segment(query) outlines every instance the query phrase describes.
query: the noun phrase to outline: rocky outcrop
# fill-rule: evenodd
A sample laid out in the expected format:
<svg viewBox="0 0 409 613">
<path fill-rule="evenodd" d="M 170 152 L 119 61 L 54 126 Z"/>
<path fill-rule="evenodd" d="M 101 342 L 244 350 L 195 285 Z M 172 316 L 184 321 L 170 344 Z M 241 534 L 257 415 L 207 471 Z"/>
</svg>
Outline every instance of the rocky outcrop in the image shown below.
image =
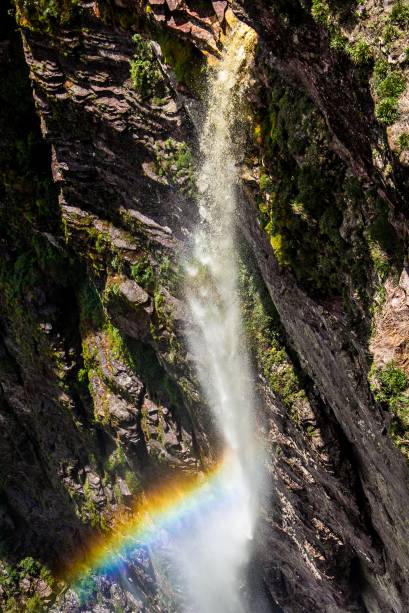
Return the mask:
<svg viewBox="0 0 409 613">
<path fill-rule="evenodd" d="M 144 105 L 132 88 L 128 70 L 133 48 L 130 35 L 114 34 L 100 24 L 89 5 L 82 30 L 64 32 L 64 49 L 52 31 L 48 39 L 37 32 L 28 32 L 24 47 L 35 87 L 34 97 L 50 152 L 41 137 L 19 35 L 15 35 L 12 19 L 2 33 L 2 123 L 3 127 L 1 213 L 2 218 L 1 323 L 1 421 L 4 434 L 0 447 L 2 461 L 1 520 L 4 531 L 1 600 L 5 610 L 40 605 L 41 598 L 51 602 L 50 592 L 61 588 L 47 576 L 47 593 L 29 586 L 37 585 L 40 568 L 30 566 L 32 556 L 55 570 L 69 564 L 95 531 L 105 531 L 121 507 L 126 509 L 146 481 L 151 485 L 163 470 L 196 471 L 200 463 L 200 427 L 193 429 L 185 398 L 196 393 L 187 373 L 182 391 L 162 366 L 177 340 L 169 329 L 169 310 L 176 310 L 176 302 L 166 287 L 176 273 L 168 255 L 172 255 L 190 215 L 183 211 L 189 200 L 168 187 L 156 173 L 145 174 L 146 164 L 156 168 L 158 138 L 181 138 L 182 115 L 169 95 L 163 106 Z M 134 568 L 130 572 L 139 588 L 142 605 L 156 611 L 156 590 L 153 576 Z M 10 565 L 24 557 L 18 577 Z M 15 111 L 11 97 L 17 90 L 19 105 Z M 27 591 L 19 588 L 20 575 L 27 583 Z M 64 121 L 68 131 L 64 134 L 59 130 Z M 52 188 L 50 170 L 59 195 Z M 127 152 L 121 163 L 119 151 Z M 175 358 L 171 368 L 179 368 Z M 81 40 L 87 30 L 90 38 Z M 168 207 L 157 206 L 166 200 Z"/>
<path fill-rule="evenodd" d="M 360 502 L 362 518 L 369 512 L 367 530 L 372 541 L 371 554 L 364 553 L 361 545 L 354 544 L 350 534 L 346 539 L 355 550 L 361 571 L 355 566 L 355 572 L 362 572 L 369 585 L 362 587 L 362 596 L 365 602 L 365 590 L 369 591 L 368 600 L 373 610 L 383 610 L 386 606 L 393 610 L 400 610 L 407 599 L 405 581 L 408 557 L 406 536 L 407 530 L 404 511 L 408 482 L 407 465 L 386 435 L 386 418 L 372 400 L 366 376 L 366 362 L 365 355 L 357 340 L 351 342 L 350 330 L 344 328 L 319 305 L 315 304 L 297 289 L 291 277 L 279 271 L 272 259 L 271 249 L 264 236 L 260 236 L 251 208 L 243 218 L 243 227 L 249 228 L 248 237 L 252 242 L 264 278 L 283 323 L 305 370 L 315 383 L 321 395 L 329 405 L 348 442 L 356 476 L 362 488 Z M 341 609 L 347 606 L 345 602 L 335 600 L 324 604 L 337 604 Z M 384 548 L 385 561 L 383 560 L 379 540 Z M 347 498 L 347 509 L 351 501 Z M 394 467 L 391 475 L 389 466 Z M 342 508 L 338 501 L 337 510 Z M 371 594 L 374 589 L 376 596 Z M 342 530 L 335 533 L 340 535 Z"/>
<path fill-rule="evenodd" d="M 217 52 L 217 44 L 222 33 L 222 26 L 228 4 L 227 0 L 216 0 L 212 1 L 207 4 L 197 4 L 197 6 L 183 0 L 155 0 L 149 3 L 150 9 L 154 17 L 157 21 L 165 23 L 167 27 L 192 40 L 192 38 L 199 47 L 212 53 Z"/>
<path fill-rule="evenodd" d="M 362 177 L 366 181 L 373 181 L 382 197 L 387 199 L 394 212 L 391 218 L 402 236 L 406 237 L 407 229 L 405 210 L 405 194 L 408 182 L 407 169 L 399 164 L 395 155 L 391 152 L 387 142 L 387 134 L 375 116 L 375 109 L 370 87 L 372 52 L 368 44 L 370 56 L 366 63 L 354 62 L 345 50 L 347 43 L 340 49 L 333 41 L 333 36 L 340 34 L 334 25 L 337 17 L 331 13 L 327 2 L 315 3 L 328 9 L 328 19 L 313 18 L 310 10 L 297 1 L 292 2 L 284 9 L 278 1 L 273 8 L 262 0 L 253 3 L 235 2 L 234 7 L 238 15 L 249 22 L 260 33 L 268 51 L 271 66 L 287 77 L 292 75 L 301 82 L 322 113 L 335 139 L 334 145 L 341 157 L 347 161 L 355 175 Z M 347 31 L 358 23 L 362 27 L 355 39 L 351 37 L 353 43 L 370 40 L 376 30 L 370 20 L 375 18 L 384 25 L 386 16 L 379 18 L 379 11 L 389 13 L 387 8 L 380 8 L 378 2 L 375 10 L 369 1 L 361 10 L 360 16 L 350 8 L 344 8 L 352 23 L 347 23 Z M 397 46 L 403 48 L 405 43 L 401 40 Z M 365 25 L 365 14 L 369 23 Z"/>
</svg>

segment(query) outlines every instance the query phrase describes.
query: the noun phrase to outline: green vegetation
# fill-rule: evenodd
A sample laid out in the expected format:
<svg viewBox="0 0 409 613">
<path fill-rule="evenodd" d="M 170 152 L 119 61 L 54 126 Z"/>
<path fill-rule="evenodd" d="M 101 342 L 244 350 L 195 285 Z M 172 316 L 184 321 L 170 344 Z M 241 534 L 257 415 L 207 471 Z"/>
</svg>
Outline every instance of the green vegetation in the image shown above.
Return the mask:
<svg viewBox="0 0 409 613">
<path fill-rule="evenodd" d="M 87 605 L 95 599 L 97 595 L 98 591 L 97 585 L 94 577 L 90 572 L 80 579 L 82 580 L 75 585 L 75 590 L 78 595 L 80 602 L 81 606 Z"/>
<path fill-rule="evenodd" d="M 349 2 L 336 2 L 333 0 L 312 0 L 311 13 L 315 21 L 326 29 L 330 35 L 330 45 L 333 49 L 346 52 L 355 64 L 363 66 L 370 63 L 373 58 L 373 52 L 371 46 L 367 41 L 362 39 L 354 42 L 350 42 L 343 32 L 341 25 L 350 24 L 357 20 L 362 19 L 365 14 L 365 10 L 353 10 L 360 1 L 353 0 Z"/>
<path fill-rule="evenodd" d="M 134 56 L 130 63 L 130 74 L 133 86 L 138 93 L 144 98 L 160 97 L 165 95 L 167 89 L 164 78 L 161 71 L 156 57 L 149 42 L 143 38 L 140 34 L 134 34 L 132 39 L 135 44 L 135 51 Z"/>
<path fill-rule="evenodd" d="M 55 597 L 55 592 L 58 587 L 49 569 L 38 561 L 30 557 L 26 557 L 13 566 L 4 562 L 0 561 L 0 588 L 1 600 L 7 613 L 20 613 L 22 610 L 33 613 L 42 613 L 48 608 Z M 40 581 L 48 585 L 47 596 L 42 597 L 36 591 L 36 587 Z M 22 580 L 28 585 L 27 589 L 22 592 L 21 587 Z"/>
<path fill-rule="evenodd" d="M 55 356 L 49 339 L 44 332 L 41 320 L 36 318 L 31 308 L 27 308 L 27 298 L 40 287 L 47 287 L 53 276 L 57 279 L 65 261 L 55 249 L 45 241 L 42 236 L 27 234 L 25 226 L 21 235 L 10 248 L 12 257 L 0 258 L 0 306 L 8 326 L 8 330 L 15 340 L 15 346 L 18 350 L 20 363 L 29 367 L 38 362 L 38 354 L 40 353 L 48 369 L 56 366 Z M 3 246 L 13 239 L 18 228 L 12 227 L 7 235 L 6 226 L 2 228 L 5 233 Z M 0 213 L 0 221 L 3 216 L 4 208 Z M 3 234 L 0 229 L 0 238 Z M 18 215 L 18 209 L 14 212 Z"/>
<path fill-rule="evenodd" d="M 402 256 L 395 230 L 388 221 L 388 206 L 378 196 L 376 190 L 365 189 L 331 151 L 330 137 L 324 121 L 304 92 L 277 82 L 270 99 L 268 110 L 256 133 L 256 138 L 262 143 L 265 167 L 260 172 L 259 189 L 256 194 L 261 220 L 269 237 L 279 265 L 290 267 L 300 284 L 310 295 L 322 299 L 338 300 L 350 318 L 351 324 L 362 322 L 370 333 L 370 306 L 373 294 Z M 372 211 L 370 224 L 361 223 L 360 207 L 364 200 Z M 378 81 L 383 82 L 390 74 L 389 68 L 377 63 Z M 383 87 L 394 87 L 399 91 L 400 83 L 393 77 Z M 351 218 L 355 219 L 353 233 L 344 230 L 344 226 Z"/>
<path fill-rule="evenodd" d="M 382 370 L 378 371 L 377 376 L 380 384 L 380 388 L 378 394 L 378 399 L 389 402 L 391 406 L 394 406 L 397 401 L 399 401 L 401 394 L 409 387 L 409 379 L 405 373 L 393 363 L 391 363 Z"/>
<path fill-rule="evenodd" d="M 129 340 L 129 350 L 135 372 L 137 372 L 146 385 L 149 396 L 157 405 L 165 404 L 182 422 L 185 416 L 183 408 L 184 404 L 180 389 L 180 383 L 176 384 L 174 380 L 169 376 L 160 362 L 154 350 L 148 345 L 139 341 Z"/>
<path fill-rule="evenodd" d="M 86 278 L 80 283 L 78 294 L 78 300 L 80 308 L 80 312 L 81 324 L 84 330 L 91 328 L 98 329 L 102 326 L 104 318 L 103 307 L 100 295 L 94 283 L 90 279 Z"/>
<path fill-rule="evenodd" d="M 168 31 L 161 30 L 156 33 L 156 37 L 161 47 L 165 63 L 171 67 L 179 83 L 188 88 L 190 92 L 199 97 L 201 96 L 205 79 L 207 65 L 203 55 L 198 50 L 189 40 L 182 40 L 175 35 Z"/>
<path fill-rule="evenodd" d="M 377 103 L 375 111 L 376 116 L 380 122 L 386 125 L 391 125 L 396 121 L 399 116 L 398 104 L 396 99 L 390 98 L 384 98 Z"/>
<path fill-rule="evenodd" d="M 360 39 L 355 41 L 349 41 L 345 33 L 350 30 L 347 26 L 352 24 L 354 19 L 361 19 L 370 16 L 361 10 L 352 14 L 350 4 L 338 3 L 327 0 L 312 0 L 311 13 L 315 21 L 327 29 L 330 35 L 330 45 L 333 49 L 347 53 L 351 59 L 357 66 L 363 67 L 370 66 L 375 60 L 374 73 L 375 91 L 377 98 L 375 113 L 378 120 L 385 125 L 392 125 L 399 118 L 399 99 L 406 89 L 406 78 L 400 70 L 389 65 L 387 60 L 383 49 L 378 49 L 376 45 L 369 40 Z M 394 43 L 402 34 L 402 29 L 408 28 L 409 20 L 409 3 L 405 0 L 397 0 L 394 4 L 383 30 L 383 43 L 389 51 Z M 381 79 L 379 73 L 384 73 Z M 370 29 L 367 36 L 371 36 Z"/>
<path fill-rule="evenodd" d="M 95 528 L 104 532 L 108 530 L 108 526 L 106 518 L 96 504 L 93 497 L 92 489 L 87 479 L 82 487 L 82 496 L 76 495 L 75 497 L 77 504 L 77 508 L 76 510 L 79 518 L 84 522 L 88 524 L 93 528 Z"/>
<path fill-rule="evenodd" d="M 262 289 L 262 285 L 255 270 L 250 273 L 242 262 L 240 269 L 239 285 L 242 304 L 243 323 L 247 338 L 258 367 L 266 379 L 270 387 L 280 398 L 289 411 L 291 419 L 298 424 L 298 407 L 300 402 L 307 400 L 300 376 L 296 371 L 285 348 L 279 317 Z"/>
<path fill-rule="evenodd" d="M 175 186 L 182 192 L 192 197 L 195 193 L 194 162 L 192 153 L 188 145 L 184 142 L 175 141 L 174 139 L 169 138 L 156 148 L 156 163 L 158 175 L 166 178 L 170 184 Z"/>
<path fill-rule="evenodd" d="M 345 46 L 346 50 L 353 62 L 357 65 L 365 65 L 371 63 L 373 59 L 373 52 L 371 46 L 364 40 L 359 40 L 354 43 L 350 43 Z"/>
<path fill-rule="evenodd" d="M 109 474 L 116 473 L 114 472 L 125 465 L 126 461 L 125 455 L 121 446 L 117 446 L 108 458 L 105 466 L 106 470 Z"/>
<path fill-rule="evenodd" d="M 129 351 L 126 341 L 123 335 L 120 330 L 113 325 L 110 321 L 106 321 L 104 326 L 104 330 L 107 336 L 112 354 L 115 358 L 123 360 L 125 363 L 131 367 L 134 367 L 132 356 Z"/>
<path fill-rule="evenodd" d="M 390 16 L 390 22 L 402 28 L 406 28 L 409 24 L 409 3 L 404 0 L 397 0 L 394 4 Z"/>
<path fill-rule="evenodd" d="M 383 32 L 383 39 L 384 45 L 388 46 L 392 43 L 397 39 L 398 39 L 401 33 L 400 30 L 391 24 L 387 24 L 384 29 Z"/>
<path fill-rule="evenodd" d="M 332 34 L 330 42 L 330 47 L 338 51 L 347 51 L 348 44 L 348 40 L 347 37 L 337 30 L 336 32 Z"/>
<path fill-rule="evenodd" d="M 371 384 L 376 400 L 386 404 L 393 415 L 389 430 L 391 437 L 395 444 L 409 460 L 409 378 L 404 371 L 392 362 L 380 369 L 373 368 L 370 374 Z"/>
<path fill-rule="evenodd" d="M 377 92 L 379 96 L 389 98 L 398 98 L 406 89 L 406 79 L 402 72 L 398 70 L 393 70 L 388 72 L 387 76 L 377 84 Z"/>
<path fill-rule="evenodd" d="M 135 473 L 133 470 L 126 470 L 125 473 L 125 481 L 132 495 L 135 495 L 141 492 L 142 488 L 141 482 L 140 482 Z"/>
<path fill-rule="evenodd" d="M 327 130 L 323 121 L 306 96 L 298 90 L 277 87 L 273 92 L 268 115 L 262 127 L 264 145 L 268 158 L 268 165 L 273 181 L 264 179 L 262 173 L 260 183 L 261 197 L 259 204 L 262 219 L 278 260 L 282 265 L 290 265 L 300 282 L 319 293 L 338 292 L 341 287 L 345 287 L 344 273 L 355 275 L 357 285 L 366 273 L 360 270 L 358 261 L 339 233 L 344 205 L 339 197 L 351 200 L 361 197 L 360 191 L 353 178 L 346 178 L 327 146 Z M 317 240 L 321 250 L 316 249 Z M 340 262 L 341 252 L 344 258 Z M 303 164 L 297 163 L 302 158 Z"/>
<path fill-rule="evenodd" d="M 407 86 L 406 77 L 400 70 L 390 66 L 386 59 L 380 58 L 375 63 L 373 76 L 376 93 L 379 99 L 376 106 L 375 113 L 378 119 L 383 123 L 390 126 L 399 116 L 398 106 L 400 97 L 405 91 Z"/>
<path fill-rule="evenodd" d="M 398 144 L 400 151 L 401 152 L 409 150 L 409 133 L 403 133 L 399 135 L 398 140 Z"/>
<path fill-rule="evenodd" d="M 154 286 L 155 280 L 155 274 L 151 263 L 148 256 L 146 255 L 140 257 L 136 263 L 131 266 L 130 271 L 131 278 L 135 281 L 142 287 L 147 290 L 151 290 Z"/>
<path fill-rule="evenodd" d="M 312 0 L 311 14 L 316 21 L 321 25 L 328 26 L 331 20 L 331 15 L 330 8 L 326 0 Z"/>
<path fill-rule="evenodd" d="M 39 120 L 36 114 L 27 68 L 23 56 L 20 37 L 11 37 L 10 50 L 15 61 L 3 63 L 0 84 L 0 124 L 2 128 L 2 145 L 0 153 L 0 306 L 3 316 L 3 325 L 7 326 L 7 332 L 14 340 L 18 362 L 29 367 L 34 364 L 45 372 L 58 369 L 57 358 L 50 339 L 44 330 L 44 317 L 40 316 L 35 305 L 35 296 L 41 294 L 58 303 L 58 294 L 62 296 L 72 280 L 72 267 L 68 256 L 63 250 L 63 243 L 60 239 L 62 230 L 56 189 L 51 178 L 51 154 L 49 145 L 42 139 Z M 47 323 L 53 325 L 53 316 L 49 315 Z"/>
<path fill-rule="evenodd" d="M 384 58 L 379 58 L 375 63 L 373 73 L 374 80 L 376 86 L 383 80 L 387 77 L 390 67 L 388 61 Z"/>
<path fill-rule="evenodd" d="M 66 25 L 76 17 L 79 4 L 79 0 L 17 0 L 17 20 L 20 25 L 29 29 L 52 32 L 58 27 Z"/>
</svg>

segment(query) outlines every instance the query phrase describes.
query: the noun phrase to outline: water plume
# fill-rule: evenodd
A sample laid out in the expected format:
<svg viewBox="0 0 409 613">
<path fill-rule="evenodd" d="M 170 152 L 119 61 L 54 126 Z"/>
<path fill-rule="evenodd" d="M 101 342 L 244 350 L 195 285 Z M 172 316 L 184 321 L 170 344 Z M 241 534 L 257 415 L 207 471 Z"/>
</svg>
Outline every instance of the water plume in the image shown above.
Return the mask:
<svg viewBox="0 0 409 613">
<path fill-rule="evenodd" d="M 240 590 L 240 584 L 250 553 L 250 545 L 257 517 L 258 467 L 253 404 L 254 388 L 242 327 L 237 281 L 237 257 L 235 245 L 235 211 L 237 200 L 237 152 L 239 144 L 233 137 L 248 82 L 248 67 L 252 60 L 256 39 L 256 33 L 243 24 L 237 24 L 226 41 L 222 57 L 209 83 L 207 111 L 200 138 L 201 165 L 197 181 L 200 197 L 200 220 L 193 238 L 192 255 L 186 267 L 186 294 L 193 325 L 188 334 L 188 340 L 202 389 L 215 418 L 219 432 L 230 454 L 231 470 L 224 485 L 227 493 L 233 487 L 236 495 L 236 504 L 216 507 L 196 528 L 194 539 L 185 538 L 181 554 L 186 560 L 184 571 L 197 610 L 201 613 L 239 613 L 244 610 Z"/>
<path fill-rule="evenodd" d="M 243 332 L 237 283 L 237 257 L 235 245 L 235 214 L 238 178 L 236 163 L 240 139 L 233 138 L 246 88 L 256 40 L 256 32 L 237 22 L 226 42 L 222 58 L 213 71 L 209 84 L 207 110 L 200 137 L 201 163 L 198 178 L 200 221 L 193 236 L 191 253 L 185 264 L 186 299 L 191 315 L 192 325 L 188 335 L 188 341 L 202 389 L 218 428 L 224 451 L 218 462 L 204 475 L 180 476 L 160 485 L 136 501 L 133 509 L 118 517 L 111 534 L 97 537 L 67 571 L 66 578 L 84 592 L 89 580 L 98 575 L 122 577 L 122 582 L 127 585 L 129 563 L 148 550 L 165 603 L 164 610 L 192 613 L 244 613 L 243 593 L 246 589 L 246 569 L 252 553 L 251 546 L 257 515 L 260 465 L 255 437 L 254 390 L 252 375 Z M 144 599 L 135 586 L 135 599 Z"/>
</svg>

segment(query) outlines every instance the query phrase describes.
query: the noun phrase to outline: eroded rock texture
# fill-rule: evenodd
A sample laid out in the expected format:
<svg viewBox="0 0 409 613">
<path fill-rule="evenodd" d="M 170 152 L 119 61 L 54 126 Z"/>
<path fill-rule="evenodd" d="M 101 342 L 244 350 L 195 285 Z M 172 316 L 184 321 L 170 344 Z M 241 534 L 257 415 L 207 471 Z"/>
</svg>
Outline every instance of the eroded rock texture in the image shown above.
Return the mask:
<svg viewBox="0 0 409 613">
<path fill-rule="evenodd" d="M 186 320 L 179 268 L 180 257 L 197 216 L 194 180 L 197 122 L 203 107 L 204 56 L 216 57 L 234 13 L 255 28 L 261 38 L 249 98 L 246 152 L 243 156 L 238 238 L 242 246 L 241 274 L 243 317 L 257 372 L 260 436 L 265 444 L 267 473 L 260 522 L 250 574 L 249 610 L 256 611 L 261 583 L 272 611 L 406 611 L 409 603 L 408 464 L 408 387 L 406 278 L 407 186 L 403 98 L 396 115 L 381 113 L 385 79 L 396 73 L 397 39 L 406 40 L 406 19 L 377 4 L 376 15 L 395 29 L 380 82 L 375 84 L 385 48 L 356 46 L 370 29 L 364 11 L 351 2 L 340 16 L 332 2 L 219 2 L 173 1 L 131 2 L 43 1 L 2 7 L 0 54 L 1 85 L 0 298 L 1 530 L 0 598 L 5 611 L 53 605 L 52 611 L 89 611 L 71 591 L 54 601 L 60 588 L 38 563 L 57 572 L 95 532 L 108 530 L 116 513 L 163 475 L 200 471 L 217 455 L 218 437 L 197 386 L 183 336 Z M 100 579 L 98 606 L 134 611 L 171 611 L 159 591 L 147 551 L 128 569 L 138 587 L 138 600 L 122 585 Z"/>
</svg>

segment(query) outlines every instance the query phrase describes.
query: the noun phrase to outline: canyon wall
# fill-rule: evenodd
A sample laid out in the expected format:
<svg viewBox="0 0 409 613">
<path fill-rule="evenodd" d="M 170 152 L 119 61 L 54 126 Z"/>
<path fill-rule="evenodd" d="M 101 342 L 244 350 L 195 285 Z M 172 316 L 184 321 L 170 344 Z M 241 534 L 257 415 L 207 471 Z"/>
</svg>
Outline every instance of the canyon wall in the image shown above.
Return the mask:
<svg viewBox="0 0 409 613">
<path fill-rule="evenodd" d="M 234 2 L 103 0 L 19 0 L 1 8 L 0 43 L 1 96 L 0 267 L 0 416 L 3 434 L 0 443 L 0 521 L 1 529 L 0 600 L 5 611 L 34 610 L 77 611 L 94 609 L 64 585 L 61 572 L 96 533 L 108 532 L 117 513 L 164 476 L 204 471 L 218 455 L 219 437 L 198 386 L 183 333 L 190 323 L 184 304 L 180 260 L 198 215 L 196 193 L 197 134 L 205 103 L 205 75 L 217 58 L 227 30 L 237 17 L 257 30 L 259 41 L 245 116 L 236 119 L 247 140 L 240 161 L 240 208 L 237 220 L 242 312 L 257 381 L 258 434 L 266 450 L 266 479 L 250 577 L 249 609 L 254 611 L 258 591 L 266 593 L 272 611 L 405 611 L 409 602 L 408 455 L 409 406 L 407 228 L 408 149 L 406 83 L 409 10 L 405 3 L 312 1 Z M 146 559 L 132 562 L 128 570 L 139 590 L 139 600 L 116 581 L 101 579 L 96 597 L 105 610 L 170 611 L 146 551 Z"/>
</svg>

